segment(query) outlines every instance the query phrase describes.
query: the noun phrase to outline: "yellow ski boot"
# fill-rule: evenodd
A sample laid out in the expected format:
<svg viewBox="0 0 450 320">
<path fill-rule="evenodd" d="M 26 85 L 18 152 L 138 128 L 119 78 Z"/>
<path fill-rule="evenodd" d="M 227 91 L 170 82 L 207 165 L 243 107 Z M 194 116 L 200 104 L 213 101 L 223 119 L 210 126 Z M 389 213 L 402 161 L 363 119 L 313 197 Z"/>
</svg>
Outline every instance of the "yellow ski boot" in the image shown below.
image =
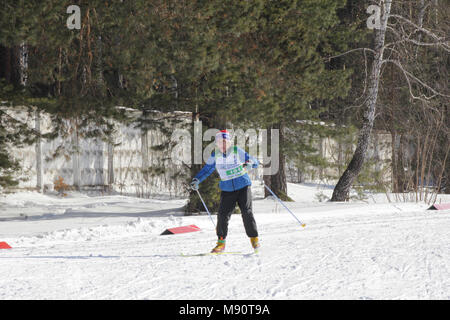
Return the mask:
<svg viewBox="0 0 450 320">
<path fill-rule="evenodd" d="M 258 237 L 251 237 L 250 239 L 252 247 L 253 247 L 255 253 L 258 253 L 258 251 L 260 247 L 260 245 Z"/>
<path fill-rule="evenodd" d="M 221 236 L 217 242 L 217 243 L 216 247 L 212 249 L 211 253 L 220 253 L 224 252 L 225 248 L 225 241 Z"/>
</svg>

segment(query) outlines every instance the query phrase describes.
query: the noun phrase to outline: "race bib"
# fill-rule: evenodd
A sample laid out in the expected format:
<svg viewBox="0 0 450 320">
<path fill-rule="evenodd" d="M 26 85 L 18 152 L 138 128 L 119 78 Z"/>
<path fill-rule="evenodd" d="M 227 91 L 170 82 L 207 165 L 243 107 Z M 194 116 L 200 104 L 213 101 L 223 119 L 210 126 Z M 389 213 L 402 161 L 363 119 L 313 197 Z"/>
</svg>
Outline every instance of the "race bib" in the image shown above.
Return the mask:
<svg viewBox="0 0 450 320">
<path fill-rule="evenodd" d="M 235 147 L 232 152 L 228 155 L 225 158 L 222 153 L 216 153 L 216 168 L 219 174 L 222 181 L 230 180 L 241 176 L 247 173 L 245 169 L 244 170 L 243 164 L 239 162 L 237 151 Z"/>
<path fill-rule="evenodd" d="M 228 180 L 236 178 L 245 174 L 246 172 L 244 169 L 243 165 L 237 165 L 237 166 L 230 169 L 225 169 L 224 172 L 225 174 L 222 176 L 221 174 L 221 179 L 224 180 Z M 220 172 L 219 173 L 220 175 Z"/>
</svg>

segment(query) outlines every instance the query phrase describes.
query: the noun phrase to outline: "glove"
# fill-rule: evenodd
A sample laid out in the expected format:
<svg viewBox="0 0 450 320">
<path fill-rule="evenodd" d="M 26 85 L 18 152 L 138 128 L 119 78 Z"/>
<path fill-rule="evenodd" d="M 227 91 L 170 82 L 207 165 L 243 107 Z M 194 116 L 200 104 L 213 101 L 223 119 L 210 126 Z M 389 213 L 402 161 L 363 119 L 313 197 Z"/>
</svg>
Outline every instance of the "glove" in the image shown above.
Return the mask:
<svg viewBox="0 0 450 320">
<path fill-rule="evenodd" d="M 246 169 L 248 171 L 253 168 L 253 162 L 249 161 L 245 163 L 244 162 L 244 166 Z"/>
<path fill-rule="evenodd" d="M 199 183 L 200 183 L 198 179 L 196 178 L 194 178 L 190 184 L 192 190 L 198 190 L 199 188 Z"/>
</svg>

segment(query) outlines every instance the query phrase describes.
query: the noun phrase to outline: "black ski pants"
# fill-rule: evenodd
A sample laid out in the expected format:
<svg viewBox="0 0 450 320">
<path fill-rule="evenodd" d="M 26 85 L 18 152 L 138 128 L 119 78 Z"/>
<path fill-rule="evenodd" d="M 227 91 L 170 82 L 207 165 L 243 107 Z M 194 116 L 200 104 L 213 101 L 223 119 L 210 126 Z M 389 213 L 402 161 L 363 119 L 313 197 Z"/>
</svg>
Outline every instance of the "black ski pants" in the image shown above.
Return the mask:
<svg viewBox="0 0 450 320">
<path fill-rule="evenodd" d="M 248 237 L 257 237 L 258 233 L 256 223 L 253 215 L 252 208 L 251 187 L 249 186 L 243 187 L 245 188 L 230 192 L 222 191 L 221 194 L 218 216 L 216 231 L 218 237 L 226 238 L 228 231 L 228 223 L 237 203 L 241 211 L 243 221 L 246 233 Z"/>
</svg>

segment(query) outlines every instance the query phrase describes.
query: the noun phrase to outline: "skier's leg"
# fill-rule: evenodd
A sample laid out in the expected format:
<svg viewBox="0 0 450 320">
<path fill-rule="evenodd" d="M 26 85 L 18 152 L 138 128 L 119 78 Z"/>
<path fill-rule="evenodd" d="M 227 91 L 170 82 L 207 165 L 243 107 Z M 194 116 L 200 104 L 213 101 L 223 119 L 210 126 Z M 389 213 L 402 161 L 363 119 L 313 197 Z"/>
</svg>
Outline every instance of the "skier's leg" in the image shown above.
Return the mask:
<svg viewBox="0 0 450 320">
<path fill-rule="evenodd" d="M 236 205 L 238 191 L 229 192 L 223 191 L 221 193 L 219 209 L 218 214 L 216 231 L 218 238 L 225 239 L 227 235 L 228 229 L 228 224 L 230 217 L 233 212 Z"/>
<path fill-rule="evenodd" d="M 254 218 L 252 210 L 252 201 L 251 188 L 252 187 L 248 186 L 237 191 L 239 192 L 237 201 L 241 212 L 243 221 L 247 236 L 251 238 L 258 237 L 258 233 L 255 219 Z"/>
</svg>

